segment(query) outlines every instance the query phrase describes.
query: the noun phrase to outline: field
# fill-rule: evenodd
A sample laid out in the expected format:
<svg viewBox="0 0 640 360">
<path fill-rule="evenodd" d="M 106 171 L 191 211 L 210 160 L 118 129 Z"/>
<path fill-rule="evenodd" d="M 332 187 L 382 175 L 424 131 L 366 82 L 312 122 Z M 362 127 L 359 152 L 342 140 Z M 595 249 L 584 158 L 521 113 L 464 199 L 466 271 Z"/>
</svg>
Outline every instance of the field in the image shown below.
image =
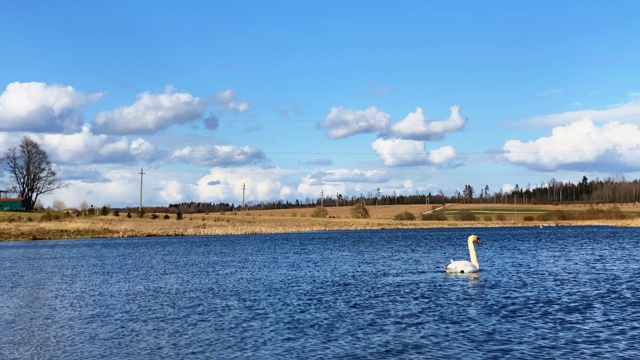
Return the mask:
<svg viewBox="0 0 640 360">
<path fill-rule="evenodd" d="M 640 226 L 640 206 L 636 204 L 572 205 L 553 205 L 449 204 L 443 212 L 441 206 L 424 205 L 402 205 L 368 206 L 370 219 L 355 219 L 351 217 L 351 207 L 326 208 L 328 214 L 326 218 L 313 217 L 315 208 L 268 210 L 255 210 L 242 212 L 199 214 L 184 214 L 183 220 L 176 220 L 176 214 L 147 214 L 144 218 L 108 215 L 104 216 L 70 216 L 57 212 L 0 212 L 0 241 L 87 238 L 102 237 L 167 236 L 243 234 L 254 234 L 334 230 L 448 227 L 543 226 L 588 225 Z M 396 220 L 396 215 L 404 220 Z M 412 217 L 416 220 L 406 220 Z"/>
</svg>

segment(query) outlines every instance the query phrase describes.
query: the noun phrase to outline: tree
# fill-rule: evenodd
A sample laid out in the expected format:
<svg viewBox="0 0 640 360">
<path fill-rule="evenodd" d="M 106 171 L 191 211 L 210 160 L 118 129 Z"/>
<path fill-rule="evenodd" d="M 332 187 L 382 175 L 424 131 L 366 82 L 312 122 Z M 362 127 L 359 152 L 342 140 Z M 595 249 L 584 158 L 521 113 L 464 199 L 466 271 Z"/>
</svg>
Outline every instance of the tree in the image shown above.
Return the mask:
<svg viewBox="0 0 640 360">
<path fill-rule="evenodd" d="M 57 211 L 61 211 L 65 209 L 66 207 L 64 201 L 57 199 L 55 199 L 53 203 L 52 208 Z"/>
<path fill-rule="evenodd" d="M 32 209 L 35 205 L 39 196 L 67 186 L 57 178 L 57 173 L 55 172 L 46 152 L 42 150 L 37 142 L 24 135 L 18 148 L 14 147 L 7 150 L 0 158 L 0 163 L 9 171 L 12 190 L 20 197 L 29 201 Z"/>
<path fill-rule="evenodd" d="M 472 199 L 474 195 L 475 192 L 472 186 L 470 185 L 465 185 L 463 192 L 463 194 L 465 198 Z"/>
</svg>

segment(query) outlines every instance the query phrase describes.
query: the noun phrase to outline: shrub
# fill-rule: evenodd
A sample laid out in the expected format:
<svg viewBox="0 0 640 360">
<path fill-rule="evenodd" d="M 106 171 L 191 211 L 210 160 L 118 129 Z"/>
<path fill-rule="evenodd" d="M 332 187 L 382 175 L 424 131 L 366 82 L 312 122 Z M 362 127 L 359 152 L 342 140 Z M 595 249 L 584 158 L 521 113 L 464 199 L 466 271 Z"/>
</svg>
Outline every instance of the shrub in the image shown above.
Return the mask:
<svg viewBox="0 0 640 360">
<path fill-rule="evenodd" d="M 370 218 L 370 215 L 365 205 L 361 202 L 357 202 L 350 210 L 352 218 L 357 218 L 361 219 Z"/>
<path fill-rule="evenodd" d="M 446 217 L 440 213 L 432 212 L 431 213 L 421 214 L 421 220 L 426 221 L 445 221 L 446 219 Z"/>
<path fill-rule="evenodd" d="M 320 218 L 324 218 L 327 217 L 328 213 L 328 212 L 325 207 L 316 207 L 313 212 L 312 215 L 312 217 Z"/>
<path fill-rule="evenodd" d="M 532 221 L 534 220 L 534 216 L 530 215 L 527 215 L 523 217 L 523 221 Z"/>
<path fill-rule="evenodd" d="M 483 218 L 483 220 L 488 222 L 493 220 L 492 216 L 490 215 L 484 215 Z"/>
<path fill-rule="evenodd" d="M 151 219 L 152 219 L 154 220 L 159 218 L 159 215 L 155 213 L 152 213 L 151 215 Z"/>
<path fill-rule="evenodd" d="M 415 215 L 409 212 L 405 211 L 403 212 L 398 214 L 394 216 L 394 219 L 397 220 L 415 220 Z"/>
<path fill-rule="evenodd" d="M 183 215 L 179 210 L 176 214 L 176 218 L 177 220 L 181 220 L 183 219 Z"/>
<path fill-rule="evenodd" d="M 497 214 L 496 216 L 496 220 L 500 221 L 504 221 L 506 220 L 506 216 L 503 214 Z"/>
<path fill-rule="evenodd" d="M 110 210 L 106 205 L 102 207 L 100 211 L 100 215 L 105 216 L 107 216 L 109 214 Z"/>
<path fill-rule="evenodd" d="M 121 216 L 120 215 L 119 209 L 118 211 L 117 209 L 113 211 L 113 216 L 117 217 Z"/>
<path fill-rule="evenodd" d="M 547 212 L 537 215 L 537 220 L 540 221 L 551 221 L 555 220 L 556 216 L 555 217 L 555 212 Z"/>
<path fill-rule="evenodd" d="M 59 213 L 55 213 L 47 212 L 40 218 L 40 222 L 52 221 L 56 221 L 61 219 L 61 217 Z"/>
<path fill-rule="evenodd" d="M 165 214 L 163 217 L 164 220 L 166 220 L 170 218 L 169 214 Z"/>
<path fill-rule="evenodd" d="M 143 218 L 145 216 L 145 212 L 144 209 L 140 209 L 138 213 L 138 217 L 141 218 Z"/>
<path fill-rule="evenodd" d="M 456 217 L 461 221 L 476 221 L 477 219 L 476 215 L 470 211 L 466 210 L 464 211 L 460 211 L 457 215 Z"/>
<path fill-rule="evenodd" d="M 128 211 L 126 216 L 127 218 L 131 218 L 132 216 L 130 212 Z"/>
</svg>

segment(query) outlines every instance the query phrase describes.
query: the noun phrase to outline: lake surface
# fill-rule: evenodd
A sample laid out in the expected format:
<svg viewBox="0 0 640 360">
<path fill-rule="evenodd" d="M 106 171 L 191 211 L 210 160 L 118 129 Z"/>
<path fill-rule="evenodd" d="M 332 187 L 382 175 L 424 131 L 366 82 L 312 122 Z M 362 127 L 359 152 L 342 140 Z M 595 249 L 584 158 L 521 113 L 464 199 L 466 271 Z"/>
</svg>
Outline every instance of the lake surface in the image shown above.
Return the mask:
<svg viewBox="0 0 640 360">
<path fill-rule="evenodd" d="M 424 359 L 462 356 L 486 359 L 525 358 L 599 358 L 640 359 L 640 228 L 595 227 L 522 228 L 433 229 L 317 232 L 275 235 L 76 240 L 0 243 L 0 359 L 145 359 L 154 358 L 193 359 Z M 442 267 L 452 259 L 469 259 L 466 238 L 475 232 L 485 243 L 477 247 L 482 272 L 474 275 L 445 275 Z"/>
</svg>

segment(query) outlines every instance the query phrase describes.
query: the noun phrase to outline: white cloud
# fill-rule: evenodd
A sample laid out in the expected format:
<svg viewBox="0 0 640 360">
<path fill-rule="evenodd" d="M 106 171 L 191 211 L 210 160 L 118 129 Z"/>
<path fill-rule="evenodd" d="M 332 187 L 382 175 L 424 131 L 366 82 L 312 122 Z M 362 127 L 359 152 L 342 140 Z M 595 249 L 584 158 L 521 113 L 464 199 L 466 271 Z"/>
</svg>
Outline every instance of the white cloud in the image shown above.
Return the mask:
<svg viewBox="0 0 640 360">
<path fill-rule="evenodd" d="M 442 146 L 442 147 L 430 151 L 428 155 L 429 161 L 433 164 L 439 165 L 448 163 L 457 157 L 457 153 L 453 147 L 449 146 Z"/>
<path fill-rule="evenodd" d="M 103 181 L 97 182 L 89 182 L 82 180 L 74 180 L 66 181 L 70 186 L 55 191 L 55 197 L 59 199 L 63 199 L 68 207 L 77 207 L 81 202 L 86 201 L 98 209 L 104 205 L 121 206 L 132 206 L 137 207 L 139 203 L 139 183 L 140 177 L 132 170 L 114 170 L 102 172 Z M 43 203 L 53 200 L 50 196 L 43 199 Z M 142 201 L 146 201 L 148 197 L 146 190 Z"/>
<path fill-rule="evenodd" d="M 87 95 L 77 91 L 71 86 L 50 85 L 39 82 L 13 82 L 7 86 L 5 90 L 0 96 L 0 131 L 52 132 L 71 132 L 78 131 L 84 123 L 84 106 L 99 99 L 102 95 L 98 93 Z"/>
<path fill-rule="evenodd" d="M 636 124 L 623 124 L 617 121 L 608 122 L 601 127 L 596 126 L 590 119 L 586 118 L 568 125 L 555 127 L 550 137 L 544 137 L 525 143 L 519 140 L 508 140 L 503 147 L 505 157 L 508 161 L 534 169 L 580 169 L 595 168 L 595 166 L 623 169 L 640 169 L 640 165 L 637 161 L 637 156 L 640 150 L 640 130 Z"/>
<path fill-rule="evenodd" d="M 331 138 L 342 138 L 352 136 L 359 133 L 367 133 L 386 130 L 390 122 L 390 115 L 373 106 L 363 110 L 353 110 L 340 107 L 335 107 L 331 109 L 324 122 L 318 124 L 319 127 L 327 129 L 327 135 Z"/>
<path fill-rule="evenodd" d="M 183 124 L 202 117 L 204 111 L 207 105 L 206 101 L 193 96 L 187 93 L 173 93 L 153 94 L 146 92 L 138 95 L 137 101 L 130 106 L 120 107 L 113 110 L 99 113 L 95 119 L 93 128 L 94 132 L 102 134 L 134 134 L 153 133 L 176 124 Z"/>
<path fill-rule="evenodd" d="M 381 138 L 374 141 L 372 144 L 373 149 L 383 161 L 386 166 L 404 166 L 424 164 L 428 162 L 428 157 L 426 151 L 424 142 L 420 141 L 397 139 L 381 139 Z"/>
<path fill-rule="evenodd" d="M 194 147 L 188 146 L 174 151 L 169 160 L 171 161 L 197 164 L 215 166 L 242 165 L 265 161 L 267 156 L 259 149 L 248 146 L 241 147 L 233 145 L 214 145 L 208 146 L 202 145 Z"/>
<path fill-rule="evenodd" d="M 444 146 L 433 150 L 427 151 L 425 147 L 425 143 L 421 141 L 398 139 L 378 139 L 372 143 L 372 147 L 383 161 L 386 166 L 401 166 L 424 165 L 430 164 L 433 165 L 446 165 L 458 156 L 454 148 L 450 146 Z"/>
<path fill-rule="evenodd" d="M 597 123 L 600 122 L 617 121 L 631 123 L 640 124 L 640 100 L 636 94 L 631 94 L 630 99 L 627 103 L 615 105 L 605 109 L 592 109 L 572 111 L 554 114 L 535 116 L 526 120 L 525 123 L 538 126 L 556 126 L 574 123 L 584 118 L 588 118 L 592 121 Z"/>
<path fill-rule="evenodd" d="M 401 121 L 391 127 L 391 132 L 397 137 L 410 140 L 419 140 L 430 141 L 442 139 L 446 133 L 458 131 L 464 127 L 467 119 L 461 116 L 458 105 L 450 107 L 450 116 L 447 120 L 427 122 L 424 114 L 422 108 L 418 107 L 415 112 L 409 114 Z"/>
<path fill-rule="evenodd" d="M 85 124 L 82 128 L 81 132 L 72 134 L 46 134 L 39 137 L 33 136 L 50 155 L 52 161 L 67 164 L 119 163 L 129 163 L 139 161 L 144 161 L 155 160 L 160 155 L 157 148 L 152 144 L 140 138 L 130 143 L 125 137 L 115 138 L 104 135 L 95 135 L 90 132 L 89 126 Z"/>
<path fill-rule="evenodd" d="M 183 186 L 179 182 L 171 180 L 172 181 L 162 181 L 158 184 L 161 188 L 159 194 L 160 198 L 168 204 L 173 204 L 182 202 L 185 199 Z"/>
<path fill-rule="evenodd" d="M 350 183 L 357 183 L 361 182 L 368 183 L 377 182 L 375 183 L 383 182 L 388 180 L 388 176 L 385 171 L 375 170 L 347 169 L 335 169 L 324 171 L 318 171 L 306 176 L 307 179 L 315 179 L 318 184 L 341 183 L 345 182 Z"/>
<path fill-rule="evenodd" d="M 245 101 L 240 101 L 236 99 L 235 92 L 233 89 L 228 89 L 213 96 L 213 101 L 217 103 L 220 107 L 221 112 L 228 111 L 232 111 L 238 113 L 243 113 L 249 110 L 249 103 Z"/>
<path fill-rule="evenodd" d="M 245 202 L 254 201 L 272 200 L 279 198 L 278 195 L 283 187 L 279 179 L 290 172 L 275 168 L 266 169 L 252 168 L 237 168 L 233 169 L 216 167 L 210 170 L 210 173 L 200 178 L 192 187 L 192 191 L 200 201 L 225 202 L 231 202 L 236 204 L 240 204 L 243 197 L 243 189 L 242 187 L 243 183 L 245 187 L 244 194 Z"/>
</svg>

